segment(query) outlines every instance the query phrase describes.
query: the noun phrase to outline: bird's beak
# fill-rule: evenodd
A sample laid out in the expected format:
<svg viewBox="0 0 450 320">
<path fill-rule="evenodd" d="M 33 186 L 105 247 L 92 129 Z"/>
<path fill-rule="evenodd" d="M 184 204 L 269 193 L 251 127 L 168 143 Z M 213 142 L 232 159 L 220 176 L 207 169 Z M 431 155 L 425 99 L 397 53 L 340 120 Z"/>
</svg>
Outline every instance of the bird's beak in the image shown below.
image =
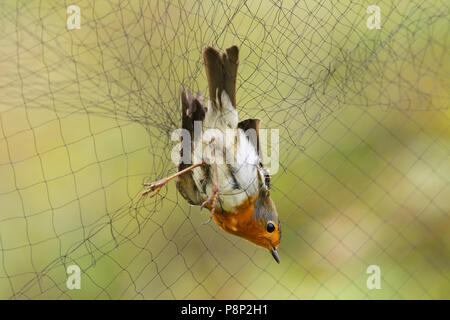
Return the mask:
<svg viewBox="0 0 450 320">
<path fill-rule="evenodd" d="M 270 250 L 273 257 L 279 265 L 280 262 L 278 253 L 276 249 L 277 248 L 271 247 Z"/>
</svg>

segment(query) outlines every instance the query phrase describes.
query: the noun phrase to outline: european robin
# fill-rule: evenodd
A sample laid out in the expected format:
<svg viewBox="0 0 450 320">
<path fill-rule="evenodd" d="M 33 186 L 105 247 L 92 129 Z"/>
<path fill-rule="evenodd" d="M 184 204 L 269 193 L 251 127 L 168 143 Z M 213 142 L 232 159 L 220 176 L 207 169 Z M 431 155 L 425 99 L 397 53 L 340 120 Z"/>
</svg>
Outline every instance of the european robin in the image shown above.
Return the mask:
<svg viewBox="0 0 450 320">
<path fill-rule="evenodd" d="M 144 185 L 148 188 L 142 193 L 155 195 L 163 185 L 175 178 L 177 190 L 190 204 L 208 208 L 212 218 L 224 231 L 243 238 L 270 251 L 274 259 L 279 263 L 278 248 L 281 235 L 280 223 L 275 205 L 270 196 L 270 179 L 268 171 L 263 164 L 259 135 L 260 120 L 252 118 L 239 122 L 236 107 L 236 80 L 239 61 L 239 48 L 233 45 L 222 53 L 211 47 L 207 47 L 203 52 L 209 92 L 209 100 L 206 106 L 200 91 L 194 96 L 189 89 L 181 91 L 181 108 L 182 114 L 181 129 L 190 136 L 183 135 L 180 142 L 181 148 L 178 173 L 154 183 Z"/>
</svg>

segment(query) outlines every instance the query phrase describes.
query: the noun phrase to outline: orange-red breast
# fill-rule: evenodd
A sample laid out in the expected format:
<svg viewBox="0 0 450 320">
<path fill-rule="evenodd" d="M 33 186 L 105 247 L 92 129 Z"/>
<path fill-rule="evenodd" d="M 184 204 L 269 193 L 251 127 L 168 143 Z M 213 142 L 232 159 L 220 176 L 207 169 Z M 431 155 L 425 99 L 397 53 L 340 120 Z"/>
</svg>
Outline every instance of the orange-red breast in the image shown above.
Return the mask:
<svg viewBox="0 0 450 320">
<path fill-rule="evenodd" d="M 243 238 L 270 251 L 275 260 L 279 263 L 278 248 L 281 235 L 280 223 L 275 206 L 270 196 L 270 181 L 268 170 L 264 167 L 261 154 L 259 136 L 260 119 L 247 119 L 239 122 L 236 107 L 236 79 L 239 61 L 239 50 L 237 46 L 232 46 L 222 53 L 211 47 L 207 47 L 203 53 L 209 89 L 209 100 L 206 106 L 200 91 L 194 96 L 189 89 L 181 90 L 182 128 L 191 135 L 191 139 L 181 138 L 181 155 L 177 173 L 156 183 L 150 184 L 144 194 L 157 191 L 168 181 L 175 178 L 178 191 L 190 204 L 206 207 L 210 210 L 212 218 L 224 231 Z M 196 133 L 194 128 L 200 124 L 201 134 Z M 250 133 L 254 133 L 255 139 L 251 139 Z M 183 153 L 190 152 L 190 158 Z"/>
</svg>

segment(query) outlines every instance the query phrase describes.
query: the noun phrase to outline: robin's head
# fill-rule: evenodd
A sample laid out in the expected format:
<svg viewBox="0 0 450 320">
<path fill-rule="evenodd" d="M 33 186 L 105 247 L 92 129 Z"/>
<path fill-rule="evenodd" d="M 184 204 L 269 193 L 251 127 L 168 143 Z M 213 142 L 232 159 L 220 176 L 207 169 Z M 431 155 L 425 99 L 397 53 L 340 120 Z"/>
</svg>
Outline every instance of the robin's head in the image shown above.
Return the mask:
<svg viewBox="0 0 450 320">
<path fill-rule="evenodd" d="M 280 262 L 277 250 L 281 237 L 281 227 L 275 205 L 270 197 L 269 192 L 261 191 L 255 202 L 254 211 L 252 219 L 256 222 L 251 230 L 250 229 L 248 240 L 256 244 L 269 250 L 278 264 Z"/>
<path fill-rule="evenodd" d="M 280 242 L 281 234 L 280 223 L 276 209 L 274 204 L 270 197 L 269 192 L 260 192 L 259 197 L 247 204 L 242 205 L 238 208 L 237 212 L 229 214 L 215 214 L 214 219 L 218 225 L 222 227 L 225 231 L 241 237 L 257 245 L 269 250 L 276 261 L 280 262 L 277 249 Z"/>
</svg>

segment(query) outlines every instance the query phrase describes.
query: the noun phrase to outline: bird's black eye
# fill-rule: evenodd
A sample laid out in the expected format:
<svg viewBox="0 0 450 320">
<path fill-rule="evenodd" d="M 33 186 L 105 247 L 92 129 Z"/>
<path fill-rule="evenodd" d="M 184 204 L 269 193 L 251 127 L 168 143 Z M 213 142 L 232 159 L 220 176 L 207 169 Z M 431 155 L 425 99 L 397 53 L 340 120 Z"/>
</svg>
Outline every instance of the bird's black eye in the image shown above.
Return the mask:
<svg viewBox="0 0 450 320">
<path fill-rule="evenodd" d="M 275 227 L 273 223 L 270 222 L 268 223 L 266 228 L 267 232 L 272 233 L 275 229 Z"/>
</svg>

